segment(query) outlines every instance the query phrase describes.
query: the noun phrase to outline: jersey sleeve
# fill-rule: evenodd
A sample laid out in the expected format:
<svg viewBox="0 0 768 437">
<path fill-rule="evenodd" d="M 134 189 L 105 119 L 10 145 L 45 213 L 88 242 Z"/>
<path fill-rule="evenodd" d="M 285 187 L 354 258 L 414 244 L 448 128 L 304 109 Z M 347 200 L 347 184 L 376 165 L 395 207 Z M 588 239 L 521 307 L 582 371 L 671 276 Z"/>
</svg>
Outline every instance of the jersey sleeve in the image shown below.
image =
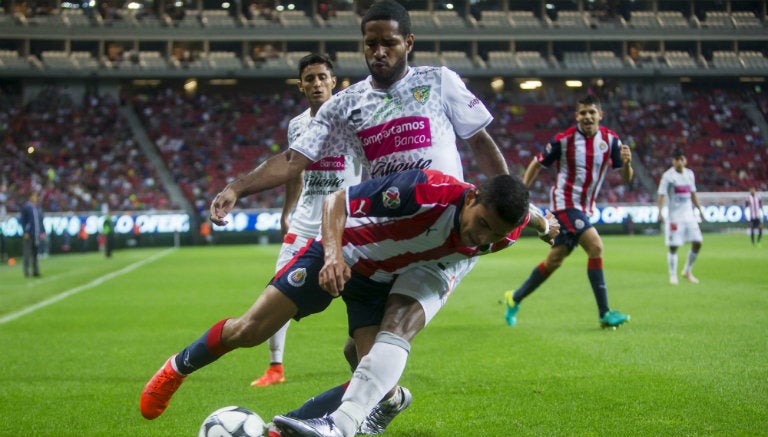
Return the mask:
<svg viewBox="0 0 768 437">
<path fill-rule="evenodd" d="M 367 180 L 357 185 L 352 186 L 347 189 L 347 215 L 354 217 L 395 217 L 413 214 L 419 210 L 421 206 L 415 194 L 416 187 L 427 180 L 426 174 L 420 170 L 411 170 L 392 174 L 386 176 Z"/>
<path fill-rule="evenodd" d="M 441 67 L 442 96 L 445 112 L 453 125 L 457 135 L 462 139 L 466 139 L 472 136 L 490 124 L 493 120 L 493 116 L 481 100 L 472 93 L 466 86 L 457 73 L 445 67 Z"/>
<path fill-rule="evenodd" d="M 666 195 L 667 193 L 669 181 L 666 172 L 662 175 L 662 176 L 660 180 L 658 189 L 657 191 L 657 195 Z"/>
<path fill-rule="evenodd" d="M 695 174 L 692 170 L 688 169 L 689 171 L 690 181 L 691 185 L 690 188 L 692 193 L 696 193 L 697 191 L 695 179 Z"/>
</svg>

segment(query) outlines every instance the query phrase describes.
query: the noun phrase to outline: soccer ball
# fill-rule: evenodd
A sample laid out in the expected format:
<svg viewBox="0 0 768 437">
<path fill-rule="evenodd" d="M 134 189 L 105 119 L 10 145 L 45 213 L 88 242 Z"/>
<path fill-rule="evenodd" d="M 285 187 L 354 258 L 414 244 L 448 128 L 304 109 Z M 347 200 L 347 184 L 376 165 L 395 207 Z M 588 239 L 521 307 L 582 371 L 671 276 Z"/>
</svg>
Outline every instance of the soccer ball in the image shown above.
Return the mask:
<svg viewBox="0 0 768 437">
<path fill-rule="evenodd" d="M 245 408 L 236 406 L 229 406 L 217 410 L 212 413 L 205 419 L 200 428 L 198 437 L 261 437 L 264 433 L 266 425 L 262 418 L 255 413 Z"/>
</svg>

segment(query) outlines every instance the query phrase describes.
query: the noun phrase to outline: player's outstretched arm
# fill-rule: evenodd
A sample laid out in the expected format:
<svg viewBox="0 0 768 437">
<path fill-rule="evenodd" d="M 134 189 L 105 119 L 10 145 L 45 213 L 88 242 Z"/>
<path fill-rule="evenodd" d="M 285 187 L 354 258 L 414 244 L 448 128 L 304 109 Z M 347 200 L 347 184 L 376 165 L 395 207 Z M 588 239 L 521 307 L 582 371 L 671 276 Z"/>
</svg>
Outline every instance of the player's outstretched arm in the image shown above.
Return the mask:
<svg viewBox="0 0 768 437">
<path fill-rule="evenodd" d="M 292 179 L 285 184 L 285 190 L 284 201 L 281 218 L 281 235 L 284 237 L 287 233 L 290 227 L 290 214 L 293 210 L 300 196 L 303 186 L 303 175 L 300 175 Z"/>
<path fill-rule="evenodd" d="M 657 204 L 658 212 L 657 219 L 660 225 L 662 225 L 664 221 L 664 218 L 662 212 L 662 208 L 663 210 L 665 196 L 662 194 L 658 194 Z"/>
<path fill-rule="evenodd" d="M 302 154 L 289 150 L 272 157 L 247 174 L 239 177 L 234 181 L 226 186 L 214 199 L 210 208 L 210 218 L 213 223 L 222 226 L 228 224 L 224 219 L 234 207 L 237 199 L 253 194 L 284 184 L 293 178 L 298 177 L 305 168 L 312 162 Z"/>
<path fill-rule="evenodd" d="M 472 151 L 479 168 L 485 176 L 490 178 L 500 174 L 509 174 L 509 170 L 505 160 L 500 150 L 495 142 L 485 129 L 482 129 L 474 135 L 466 140 Z"/>
<path fill-rule="evenodd" d="M 625 183 L 631 181 L 634 175 L 634 172 L 631 164 L 632 158 L 631 150 L 629 146 L 622 144 L 620 147 L 620 151 L 621 159 L 623 164 L 622 169 L 622 177 Z"/>
<path fill-rule="evenodd" d="M 533 182 L 537 177 L 543 167 L 541 163 L 535 158 L 534 158 L 526 169 L 523 178 L 523 183 L 529 188 Z"/>
<path fill-rule="evenodd" d="M 325 262 L 319 273 L 319 285 L 333 296 L 338 296 L 351 276 L 351 271 L 344 261 L 342 250 L 342 239 L 347 217 L 346 210 L 346 190 L 342 190 L 333 193 L 326 198 L 323 205 L 321 228 L 322 242 L 324 250 Z"/>
</svg>

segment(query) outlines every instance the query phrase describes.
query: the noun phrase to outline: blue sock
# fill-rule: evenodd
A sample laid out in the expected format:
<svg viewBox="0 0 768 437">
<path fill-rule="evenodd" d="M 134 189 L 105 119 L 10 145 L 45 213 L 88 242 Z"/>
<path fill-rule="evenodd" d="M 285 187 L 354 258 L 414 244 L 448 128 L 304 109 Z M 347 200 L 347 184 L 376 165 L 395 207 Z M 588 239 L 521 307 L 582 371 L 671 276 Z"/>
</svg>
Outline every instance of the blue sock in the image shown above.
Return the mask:
<svg viewBox="0 0 768 437">
<path fill-rule="evenodd" d="M 587 271 L 589 280 L 591 284 L 598 308 L 598 316 L 601 317 L 609 310 L 607 295 L 607 288 L 605 283 L 602 262 L 602 258 L 590 258 L 588 261 L 588 267 Z"/>
<path fill-rule="evenodd" d="M 197 340 L 182 350 L 175 358 L 176 369 L 181 373 L 186 375 L 213 362 L 226 353 L 232 350 L 221 343 L 221 332 L 227 319 L 218 322 Z"/>
<path fill-rule="evenodd" d="M 286 416 L 299 419 L 306 419 L 326 416 L 336 410 L 341 404 L 341 400 L 349 384 L 349 380 L 343 384 L 328 390 L 308 400 L 300 407 L 286 414 Z"/>
<path fill-rule="evenodd" d="M 526 297 L 533 292 L 548 278 L 549 274 L 545 268 L 544 261 L 535 268 L 533 270 L 528 278 L 515 292 L 512 299 L 517 303 L 519 303 Z"/>
</svg>

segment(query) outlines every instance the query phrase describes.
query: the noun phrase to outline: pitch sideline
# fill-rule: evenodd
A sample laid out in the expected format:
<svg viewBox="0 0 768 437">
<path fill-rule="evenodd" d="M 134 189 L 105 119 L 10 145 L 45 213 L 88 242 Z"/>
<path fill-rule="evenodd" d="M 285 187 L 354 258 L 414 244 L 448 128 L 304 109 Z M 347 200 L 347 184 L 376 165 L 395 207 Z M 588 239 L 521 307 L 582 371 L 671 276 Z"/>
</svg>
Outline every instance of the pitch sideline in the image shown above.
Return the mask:
<svg viewBox="0 0 768 437">
<path fill-rule="evenodd" d="M 176 250 L 176 248 L 169 248 L 150 257 L 127 266 L 119 270 L 100 277 L 86 284 L 70 289 L 43 301 L 30 306 L 17 312 L 1 317 L 0 318 L 0 325 L 17 319 L 32 312 L 50 305 L 70 296 L 98 285 L 123 274 L 127 273 L 170 253 Z"/>
</svg>

